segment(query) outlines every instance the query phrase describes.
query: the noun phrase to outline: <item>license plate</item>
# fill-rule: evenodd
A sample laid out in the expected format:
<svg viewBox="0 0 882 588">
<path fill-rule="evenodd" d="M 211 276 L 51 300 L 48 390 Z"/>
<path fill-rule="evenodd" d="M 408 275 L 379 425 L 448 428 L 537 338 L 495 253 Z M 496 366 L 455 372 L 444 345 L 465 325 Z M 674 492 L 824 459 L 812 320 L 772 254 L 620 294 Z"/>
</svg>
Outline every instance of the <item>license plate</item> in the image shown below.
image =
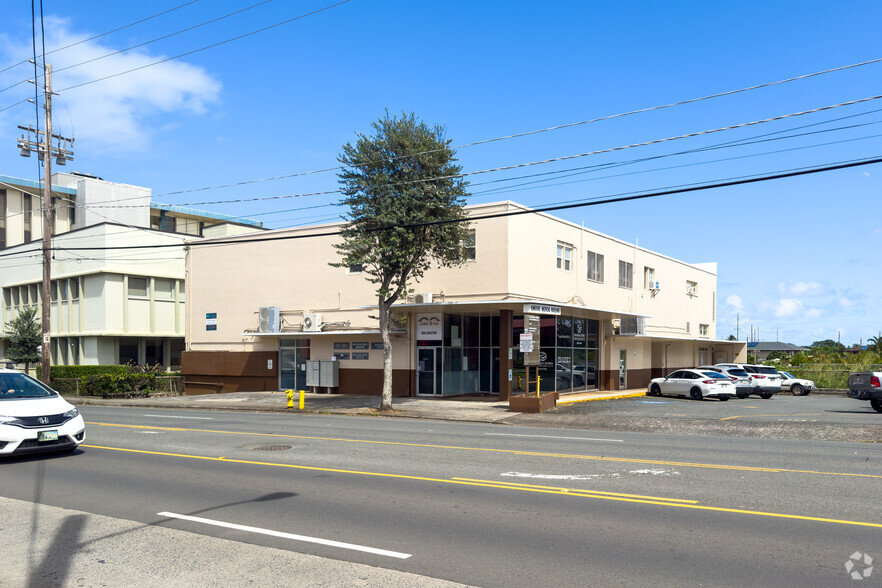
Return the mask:
<svg viewBox="0 0 882 588">
<path fill-rule="evenodd" d="M 58 432 L 55 430 L 52 431 L 42 431 L 38 433 L 38 442 L 49 441 L 58 441 Z"/>
</svg>

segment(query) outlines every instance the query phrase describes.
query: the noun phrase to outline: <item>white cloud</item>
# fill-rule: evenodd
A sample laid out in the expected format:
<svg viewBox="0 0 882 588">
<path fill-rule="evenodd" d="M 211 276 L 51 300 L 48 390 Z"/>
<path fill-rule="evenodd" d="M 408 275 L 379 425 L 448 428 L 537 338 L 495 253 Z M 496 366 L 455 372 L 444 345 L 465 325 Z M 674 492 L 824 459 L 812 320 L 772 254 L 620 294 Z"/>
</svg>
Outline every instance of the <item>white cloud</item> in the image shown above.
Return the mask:
<svg viewBox="0 0 882 588">
<path fill-rule="evenodd" d="M 90 153 L 102 151 L 115 153 L 147 150 L 155 135 L 166 125 L 175 123 L 167 118 L 176 115 L 200 115 L 205 113 L 208 105 L 218 102 L 221 84 L 202 68 L 179 61 L 171 61 L 148 67 L 144 66 L 169 57 L 141 49 L 97 59 L 118 49 L 93 41 L 87 41 L 46 57 L 53 65 L 53 89 L 62 95 L 53 103 L 56 123 L 53 129 L 62 134 L 75 135 L 78 141 L 87 141 Z M 46 21 L 48 47 L 64 47 L 83 40 L 90 35 L 71 31 L 67 20 L 51 17 Z M 31 47 L 28 43 L 8 45 L 2 49 L 20 59 L 26 58 Z M 114 77 L 109 76 L 142 67 L 137 71 Z M 15 75 L 22 75 L 25 69 L 15 68 Z M 65 68 L 91 60 L 96 60 L 70 69 Z M 109 78 L 88 85 L 78 86 L 102 78 Z"/>
<path fill-rule="evenodd" d="M 865 171 L 861 174 L 865 177 L 871 177 L 871 173 L 866 171 Z"/>
<path fill-rule="evenodd" d="M 817 282 L 796 282 L 792 284 L 783 283 L 779 283 L 779 291 L 785 294 L 796 296 L 819 295 L 825 293 L 826 289 L 823 285 Z"/>
<path fill-rule="evenodd" d="M 774 313 L 776 317 L 788 317 L 797 315 L 801 310 L 803 305 L 800 300 L 791 298 L 779 300 L 775 308 Z"/>
<path fill-rule="evenodd" d="M 743 302 L 741 297 L 737 295 L 731 295 L 726 298 L 726 304 L 738 310 L 743 310 Z"/>
<path fill-rule="evenodd" d="M 839 302 L 840 306 L 845 307 L 849 307 L 853 305 L 854 303 L 853 301 L 846 297 L 840 297 Z"/>
<path fill-rule="evenodd" d="M 806 311 L 805 316 L 807 318 L 818 318 L 823 315 L 823 313 L 821 309 L 815 308 L 811 308 Z"/>
</svg>

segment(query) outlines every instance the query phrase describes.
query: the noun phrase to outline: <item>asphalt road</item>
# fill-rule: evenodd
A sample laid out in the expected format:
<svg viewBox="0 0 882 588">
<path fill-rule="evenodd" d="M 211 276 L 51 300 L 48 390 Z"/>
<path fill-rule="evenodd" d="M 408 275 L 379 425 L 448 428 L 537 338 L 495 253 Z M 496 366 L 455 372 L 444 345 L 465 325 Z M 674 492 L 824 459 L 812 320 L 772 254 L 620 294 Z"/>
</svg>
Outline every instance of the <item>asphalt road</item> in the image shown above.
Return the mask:
<svg viewBox="0 0 882 588">
<path fill-rule="evenodd" d="M 740 586 L 749 585 L 814 586 L 852 585 L 844 563 L 856 552 L 882 558 L 882 512 L 877 501 L 882 474 L 882 446 L 875 444 L 554 429 L 399 419 L 84 407 L 88 438 L 82 450 L 71 456 L 14 460 L 1 464 L 0 496 L 138 523 L 286 553 L 319 556 L 330 571 L 341 561 L 371 566 L 379 572 L 362 576 L 363 585 L 385 585 L 379 571 L 391 570 L 476 586 L 535 586 L 568 585 Z M 54 573 L 60 585 L 80 585 L 76 570 L 62 562 Z M 267 570 L 267 578 L 247 578 L 260 585 L 304 585 Z M 4 536 L 32 528 L 27 522 L 3 529 Z M 352 584 L 329 575 L 327 585 Z M 177 563 L 155 561 L 160 570 Z M 58 541 L 72 530 L 61 526 Z M 144 584 L 146 579 L 131 577 L 132 584 Z"/>
</svg>

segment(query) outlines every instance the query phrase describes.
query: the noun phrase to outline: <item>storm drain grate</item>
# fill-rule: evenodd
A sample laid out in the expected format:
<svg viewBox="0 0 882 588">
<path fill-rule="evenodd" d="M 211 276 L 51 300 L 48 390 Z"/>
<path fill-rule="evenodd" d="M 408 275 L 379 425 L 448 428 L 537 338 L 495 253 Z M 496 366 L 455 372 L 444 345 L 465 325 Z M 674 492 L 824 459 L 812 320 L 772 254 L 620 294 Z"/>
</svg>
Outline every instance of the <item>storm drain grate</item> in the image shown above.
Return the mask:
<svg viewBox="0 0 882 588">
<path fill-rule="evenodd" d="M 267 445 L 263 446 L 257 446 L 252 448 L 253 450 L 268 451 L 276 451 L 287 450 L 292 448 L 292 446 L 284 445 Z"/>
</svg>

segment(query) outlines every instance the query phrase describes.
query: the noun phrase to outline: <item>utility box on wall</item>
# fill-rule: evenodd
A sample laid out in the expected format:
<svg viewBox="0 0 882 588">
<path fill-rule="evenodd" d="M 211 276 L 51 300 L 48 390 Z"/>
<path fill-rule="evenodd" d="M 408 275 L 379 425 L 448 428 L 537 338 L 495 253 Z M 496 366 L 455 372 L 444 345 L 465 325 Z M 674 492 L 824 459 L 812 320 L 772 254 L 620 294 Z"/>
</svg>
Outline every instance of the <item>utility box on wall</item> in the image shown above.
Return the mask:
<svg viewBox="0 0 882 588">
<path fill-rule="evenodd" d="M 335 361 L 324 361 L 310 360 L 306 362 L 306 385 L 312 387 L 322 387 L 335 388 L 339 386 L 339 362 Z"/>
</svg>

